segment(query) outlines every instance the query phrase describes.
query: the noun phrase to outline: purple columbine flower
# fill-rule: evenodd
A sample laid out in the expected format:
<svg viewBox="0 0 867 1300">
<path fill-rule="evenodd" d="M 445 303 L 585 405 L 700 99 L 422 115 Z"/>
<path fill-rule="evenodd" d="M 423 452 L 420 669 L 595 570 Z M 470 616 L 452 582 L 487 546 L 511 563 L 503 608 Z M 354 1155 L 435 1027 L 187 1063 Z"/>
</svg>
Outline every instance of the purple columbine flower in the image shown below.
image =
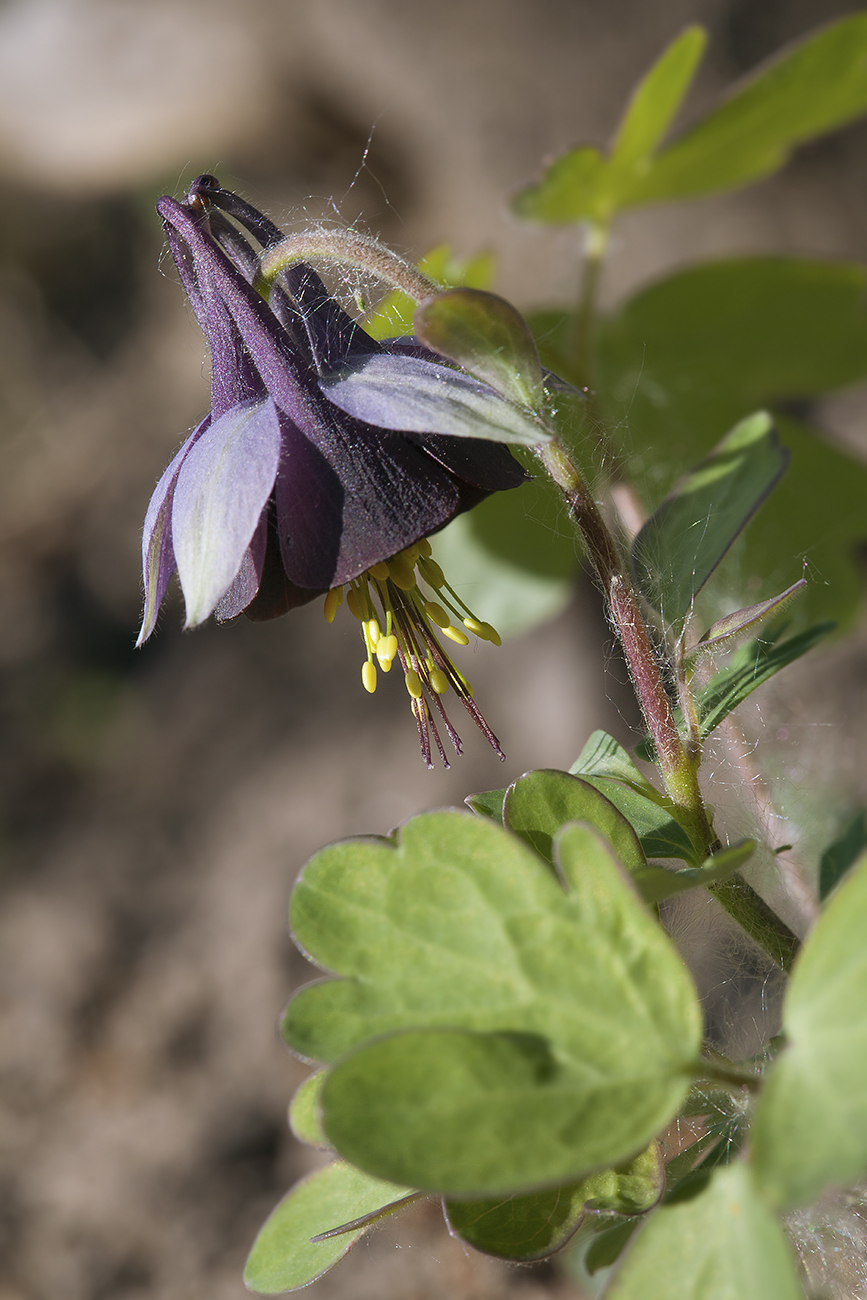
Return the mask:
<svg viewBox="0 0 867 1300">
<path fill-rule="evenodd" d="M 431 557 L 426 537 L 494 491 L 518 486 L 527 476 L 501 441 L 530 442 L 526 416 L 491 388 L 454 369 L 410 339 L 378 343 L 347 315 L 308 266 L 296 265 L 278 275 L 266 303 L 258 288 L 259 255 L 249 235 L 266 251 L 284 238 L 281 232 L 253 208 L 205 175 L 197 179 L 183 203 L 166 196 L 157 203 L 177 270 L 210 347 L 212 410 L 187 439 L 159 481 L 148 508 L 142 541 L 145 605 L 138 645 L 150 636 L 170 578 L 177 570 L 186 604 L 186 627 L 197 626 L 211 614 L 224 621 L 244 612 L 254 620 L 271 619 L 324 594 L 329 622 L 348 587 L 347 604 L 361 623 L 367 653 L 361 676 L 367 690 L 375 690 L 377 665 L 386 672 L 397 657 L 403 669 L 426 760 L 430 766 L 430 731 L 446 762 L 432 712 L 437 711 L 459 753 L 460 743 L 439 698 L 452 686 L 499 754 L 499 745 L 473 702 L 469 685 L 444 651 L 440 636 L 466 645 L 466 630 L 498 642 L 496 633 L 464 607 Z M 421 577 L 433 591 L 432 599 L 417 584 Z"/>
</svg>

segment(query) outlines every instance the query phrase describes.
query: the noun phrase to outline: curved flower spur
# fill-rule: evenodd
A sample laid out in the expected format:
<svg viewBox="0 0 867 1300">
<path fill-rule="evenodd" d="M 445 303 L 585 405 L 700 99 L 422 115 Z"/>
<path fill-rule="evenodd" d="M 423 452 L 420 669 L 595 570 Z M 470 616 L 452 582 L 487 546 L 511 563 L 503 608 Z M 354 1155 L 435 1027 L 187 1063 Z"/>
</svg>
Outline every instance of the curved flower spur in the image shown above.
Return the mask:
<svg viewBox="0 0 867 1300">
<path fill-rule="evenodd" d="M 500 746 L 473 700 L 470 685 L 443 648 L 441 637 L 467 645 L 467 632 L 499 644 L 495 629 L 476 619 L 452 589 L 432 557 L 428 536 L 494 491 L 520 486 L 527 476 L 502 442 L 539 443 L 547 436 L 532 411 L 455 368 L 411 338 L 378 343 L 346 314 L 307 264 L 291 261 L 263 281 L 262 261 L 249 236 L 273 259 L 285 237 L 266 217 L 208 176 L 200 176 L 182 203 L 164 196 L 157 205 L 181 280 L 210 347 L 212 409 L 185 442 L 160 479 L 147 510 L 142 541 L 145 605 L 138 645 L 151 635 L 169 580 L 177 570 L 186 604 L 186 627 L 196 626 L 213 613 L 222 622 L 244 612 L 253 620 L 271 619 L 325 594 L 325 616 L 330 622 L 343 600 L 361 624 L 366 656 L 361 677 L 369 693 L 397 658 L 403 670 L 425 761 L 431 766 L 431 734 L 444 764 L 448 765 L 434 716 L 438 714 L 458 754 L 462 745 L 440 699 L 450 685 L 500 757 Z"/>
</svg>

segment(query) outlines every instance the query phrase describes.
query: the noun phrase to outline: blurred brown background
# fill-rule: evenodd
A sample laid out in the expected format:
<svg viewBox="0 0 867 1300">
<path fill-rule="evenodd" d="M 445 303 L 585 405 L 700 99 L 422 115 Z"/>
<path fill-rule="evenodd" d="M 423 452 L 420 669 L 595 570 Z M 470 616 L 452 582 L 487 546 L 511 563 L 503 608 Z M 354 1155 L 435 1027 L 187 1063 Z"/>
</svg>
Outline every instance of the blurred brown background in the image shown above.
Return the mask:
<svg viewBox="0 0 867 1300">
<path fill-rule="evenodd" d="M 80 0 L 7 0 L 0 8 L 0 704 L 2 727 L 0 973 L 0 1300 L 238 1299 L 244 1256 L 265 1213 L 315 1157 L 289 1141 L 284 1108 L 303 1071 L 278 1043 L 274 1021 L 305 969 L 286 936 L 285 910 L 293 874 L 316 847 L 343 834 L 385 831 L 412 812 L 508 781 L 533 765 L 569 765 L 594 726 L 629 740 L 636 717 L 616 659 L 607 678 L 608 638 L 589 582 L 554 626 L 470 660 L 478 697 L 509 755 L 504 769 L 466 725 L 467 756 L 448 773 L 424 771 L 400 683 L 370 699 L 359 688 L 360 644 L 348 618 L 326 628 L 318 604 L 273 624 L 208 627 L 183 637 L 176 596 L 146 648 L 133 650 L 140 608 L 139 530 L 151 489 L 181 438 L 209 405 L 203 343 L 164 254 L 152 202 L 211 169 L 290 229 L 312 214 L 360 223 L 414 257 L 446 239 L 461 256 L 491 247 L 498 256 L 497 288 L 524 305 L 567 301 L 575 288 L 576 234 L 521 227 L 507 215 L 507 195 L 538 172 L 542 157 L 583 139 L 605 142 L 634 79 L 688 20 L 708 24 L 713 43 L 691 110 L 788 39 L 858 5 L 816 0 L 446 0 Z M 607 287 L 610 296 L 689 258 L 733 251 L 785 251 L 867 257 L 867 129 L 860 125 L 804 151 L 783 176 L 736 197 L 633 216 L 619 225 Z M 434 1209 L 422 1207 L 363 1243 L 309 1294 L 362 1300 L 566 1296 L 575 1292 L 552 1268 L 508 1269 L 471 1255 L 448 1239 Z M 780 703 L 784 721 L 859 772 L 855 704 L 863 710 L 863 653 L 832 650 L 834 685 L 802 672 Z M 840 438 L 863 439 L 863 402 L 851 397 L 830 412 Z M 834 705 L 844 725 L 829 742 L 817 730 Z"/>
</svg>

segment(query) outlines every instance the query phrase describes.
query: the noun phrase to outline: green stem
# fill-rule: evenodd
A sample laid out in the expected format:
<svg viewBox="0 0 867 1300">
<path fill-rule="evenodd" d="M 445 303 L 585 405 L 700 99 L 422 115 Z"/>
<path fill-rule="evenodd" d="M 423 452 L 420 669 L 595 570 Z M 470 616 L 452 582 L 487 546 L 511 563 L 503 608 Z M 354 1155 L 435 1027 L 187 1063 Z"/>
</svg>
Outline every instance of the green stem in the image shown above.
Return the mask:
<svg viewBox="0 0 867 1300">
<path fill-rule="evenodd" d="M 574 359 L 574 377 L 578 386 L 590 389 L 591 402 L 593 369 L 592 338 L 596 315 L 598 288 L 609 234 L 607 225 L 591 224 L 587 227 L 583 275 L 578 305 L 575 315 L 571 354 Z"/>
<path fill-rule="evenodd" d="M 720 846 L 698 785 L 699 754 L 691 754 L 678 729 L 653 642 L 645 622 L 638 599 L 616 545 L 585 482 L 557 438 L 537 449 L 548 473 L 564 495 L 603 590 L 609 615 L 622 647 L 642 712 L 656 751 L 657 760 L 668 796 L 677 810 L 677 820 L 684 826 L 702 857 L 714 852 Z M 718 901 L 781 968 L 789 970 L 799 947 L 797 938 L 746 881 L 739 877 L 707 887 Z"/>
</svg>

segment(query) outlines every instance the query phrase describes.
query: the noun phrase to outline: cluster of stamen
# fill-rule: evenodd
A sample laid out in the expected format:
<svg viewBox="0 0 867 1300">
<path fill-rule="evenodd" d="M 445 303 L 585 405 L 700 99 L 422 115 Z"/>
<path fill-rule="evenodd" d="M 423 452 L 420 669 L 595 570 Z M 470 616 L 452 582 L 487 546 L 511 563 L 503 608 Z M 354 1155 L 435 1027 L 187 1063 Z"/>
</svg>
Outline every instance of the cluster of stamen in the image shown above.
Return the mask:
<svg viewBox="0 0 867 1300">
<path fill-rule="evenodd" d="M 377 563 L 347 584 L 346 605 L 360 624 L 366 655 L 362 668 L 362 684 L 370 694 L 376 690 L 378 671 L 389 673 L 396 658 L 400 663 L 418 730 L 423 759 L 432 768 L 431 735 L 446 769 L 449 765 L 434 717 L 437 713 L 458 755 L 462 752 L 462 742 L 447 715 L 442 700 L 450 686 L 500 758 L 504 757 L 498 742 L 473 699 L 472 687 L 443 648 L 441 637 L 463 646 L 469 643 L 468 633 L 499 646 L 501 637 L 491 625 L 477 619 L 446 580 L 439 565 L 431 557 L 431 544 L 424 538 L 387 560 Z M 325 618 L 331 623 L 344 599 L 343 586 L 330 589 L 325 600 Z M 427 597 L 419 586 L 419 579 L 434 592 L 436 599 Z"/>
</svg>

